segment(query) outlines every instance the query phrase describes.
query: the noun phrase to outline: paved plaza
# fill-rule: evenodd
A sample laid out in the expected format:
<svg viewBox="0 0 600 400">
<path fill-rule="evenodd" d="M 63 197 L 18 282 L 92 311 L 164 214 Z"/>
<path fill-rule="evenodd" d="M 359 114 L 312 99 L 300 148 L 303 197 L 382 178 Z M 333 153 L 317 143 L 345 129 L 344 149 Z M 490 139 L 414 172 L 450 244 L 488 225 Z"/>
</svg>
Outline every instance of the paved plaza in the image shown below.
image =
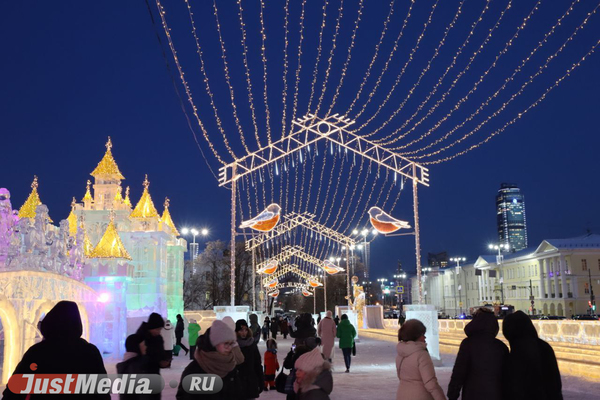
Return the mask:
<svg viewBox="0 0 600 400">
<path fill-rule="evenodd" d="M 367 398 L 378 399 L 395 399 L 398 382 L 395 367 L 395 344 L 389 341 L 367 338 L 362 338 L 357 345 L 357 356 L 352 359 L 351 373 L 346 374 L 341 351 L 337 346 L 334 357 L 334 388 L 330 398 L 334 400 L 362 400 Z M 569 376 L 562 376 L 564 400 L 591 400 L 600 399 L 600 382 L 592 382 Z M 167 400 L 175 399 L 176 390 L 168 387 L 168 382 L 173 379 L 179 380 L 182 371 L 189 362 L 187 357 L 180 356 L 174 358 L 173 368 L 162 371 L 167 386 L 161 398 Z M 437 376 L 441 386 L 446 390 L 449 382 L 455 357 L 450 355 L 442 355 L 443 366 L 436 368 Z M 289 338 L 284 340 L 280 336 L 277 341 L 279 349 L 278 356 L 281 365 L 293 341 Z M 286 395 L 273 391 L 261 393 L 260 399 L 284 399 Z M 106 369 L 110 374 L 115 372 L 114 364 L 109 364 Z M 259 347 L 262 355 L 266 347 L 261 340 Z M 119 395 L 113 395 L 113 399 L 117 400 Z"/>
</svg>

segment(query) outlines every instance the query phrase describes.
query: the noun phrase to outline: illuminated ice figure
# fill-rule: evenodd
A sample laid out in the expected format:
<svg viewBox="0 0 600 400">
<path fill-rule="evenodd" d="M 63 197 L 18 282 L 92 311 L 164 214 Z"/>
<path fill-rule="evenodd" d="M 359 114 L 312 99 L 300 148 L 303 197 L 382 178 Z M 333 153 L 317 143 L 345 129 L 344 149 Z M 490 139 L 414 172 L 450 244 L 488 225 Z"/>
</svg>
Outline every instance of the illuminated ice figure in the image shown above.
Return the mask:
<svg viewBox="0 0 600 400">
<path fill-rule="evenodd" d="M 129 187 L 123 199 L 121 183 L 124 177 L 120 171 L 112 154 L 112 143 L 109 137 L 104 156 L 92 173 L 94 184 L 88 186 L 83 204 L 74 204 L 73 211 L 75 218 L 84 219 L 85 231 L 91 243 L 98 245 L 102 237 L 107 231 L 111 218 L 123 248 L 131 259 L 120 257 L 121 251 L 111 255 L 110 241 L 105 245 L 100 247 L 99 252 L 90 256 L 93 261 L 85 274 L 85 281 L 99 290 L 109 292 L 113 299 L 106 304 L 112 304 L 123 296 L 126 306 L 127 333 L 133 333 L 151 312 L 156 312 L 174 321 L 177 314 L 183 314 L 183 255 L 187 247 L 186 241 L 181 239 L 170 215 L 168 198 L 165 202 L 162 216 L 157 210 L 150 194 L 150 182 L 146 176 L 142 185 L 142 195 L 133 208 L 129 196 Z"/>
<path fill-rule="evenodd" d="M 144 179 L 142 196 L 136 206 L 132 208 L 128 187 L 123 198 L 121 182 L 124 178 L 111 153 L 112 144 L 109 137 L 104 156 L 92 174 L 95 183 L 88 181 L 82 203 L 72 202 L 69 217 L 60 222 L 58 227 L 53 225 L 46 206 L 42 204 L 38 192 L 37 177 L 33 181 L 31 194 L 17 213 L 12 209 L 9 190 L 0 189 L 0 317 L 5 339 L 3 364 L 0 383 L 5 383 L 23 354 L 40 336 L 37 325 L 44 315 L 60 300 L 71 300 L 78 303 L 84 324 L 84 337 L 98 346 L 103 355 L 120 357 L 124 351 L 124 342 L 126 335 L 135 331 L 151 312 L 157 312 L 174 321 L 177 314 L 183 314 L 183 255 L 187 247 L 186 241 L 180 238 L 169 211 L 169 201 L 165 201 L 163 214 L 159 215 L 150 196 L 148 178 Z"/>
</svg>

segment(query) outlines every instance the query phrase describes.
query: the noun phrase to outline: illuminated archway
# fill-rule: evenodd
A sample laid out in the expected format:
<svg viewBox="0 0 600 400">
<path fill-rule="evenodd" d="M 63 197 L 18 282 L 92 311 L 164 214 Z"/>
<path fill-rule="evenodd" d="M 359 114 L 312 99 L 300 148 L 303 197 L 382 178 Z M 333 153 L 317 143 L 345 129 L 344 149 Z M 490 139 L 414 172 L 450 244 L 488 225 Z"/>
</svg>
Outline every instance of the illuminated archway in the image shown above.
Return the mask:
<svg viewBox="0 0 600 400">
<path fill-rule="evenodd" d="M 10 375 L 14 370 L 19 360 L 19 351 L 20 333 L 18 325 L 18 321 L 16 312 L 10 301 L 4 296 L 0 294 L 0 318 L 2 322 L 4 333 L 4 361 L 2 367 L 2 373 L 1 380 L 2 384 L 6 383 Z"/>
</svg>

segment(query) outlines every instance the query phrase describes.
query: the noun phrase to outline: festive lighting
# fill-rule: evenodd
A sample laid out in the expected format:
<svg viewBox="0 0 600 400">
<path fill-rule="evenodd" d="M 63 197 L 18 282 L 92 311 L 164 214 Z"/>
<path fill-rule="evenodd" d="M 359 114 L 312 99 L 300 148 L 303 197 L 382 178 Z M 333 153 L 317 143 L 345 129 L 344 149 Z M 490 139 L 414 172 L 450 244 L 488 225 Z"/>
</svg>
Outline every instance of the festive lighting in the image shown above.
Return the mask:
<svg viewBox="0 0 600 400">
<path fill-rule="evenodd" d="M 114 224 L 114 212 L 111 212 L 109 223 L 103 235 L 98 243 L 91 252 L 89 258 L 117 258 L 129 260 L 132 259 L 125 247 L 120 237 Z"/>
<path fill-rule="evenodd" d="M 385 234 L 392 233 L 400 229 L 410 229 L 408 222 L 399 220 L 392 217 L 386 213 L 378 207 L 372 207 L 368 212 L 370 222 L 374 229 L 372 233 L 375 234 L 378 232 Z M 368 230 L 364 228 L 363 233 L 364 237 L 368 234 Z"/>
<path fill-rule="evenodd" d="M 225 132 L 214 101 L 214 96 L 210 86 L 209 79 L 206 70 L 202 51 L 198 37 L 191 7 L 189 0 L 185 0 L 192 29 L 192 33 L 194 37 L 200 64 L 200 69 L 202 74 L 206 92 L 210 99 L 210 102 L 218 129 L 224 139 L 227 148 L 230 154 L 235 157 L 226 138 Z M 241 141 L 248 152 L 249 150 L 246 145 L 246 144 L 237 115 L 237 111 L 235 103 L 233 99 L 233 90 L 230 84 L 228 67 L 225 55 L 225 47 L 221 36 L 221 32 L 216 11 L 215 8 L 215 15 L 217 19 L 217 29 L 220 40 L 222 52 L 222 57 L 224 64 L 224 70 L 227 83 L 229 87 L 235 122 L 240 134 Z"/>
<path fill-rule="evenodd" d="M 105 292 L 103 293 L 101 293 L 98 297 L 98 302 L 102 303 L 106 303 L 110 301 L 110 294 Z"/>
<path fill-rule="evenodd" d="M 271 204 L 257 216 L 249 220 L 242 222 L 239 228 L 250 228 L 258 231 L 265 232 L 271 231 L 277 224 L 280 218 L 280 214 L 281 208 L 278 204 Z"/>
<path fill-rule="evenodd" d="M 143 193 L 139 201 L 130 215 L 131 218 L 159 218 L 159 215 L 156 209 L 149 193 L 149 183 L 150 185 L 146 174 L 143 184 L 144 188 Z"/>
<path fill-rule="evenodd" d="M 169 211 L 169 207 L 170 201 L 168 198 L 165 198 L 164 206 L 164 210 L 162 216 L 160 220 L 160 227 L 159 229 L 163 230 L 164 225 L 168 226 L 171 232 L 174 236 L 181 236 L 176 228 Z"/>
<path fill-rule="evenodd" d="M 110 176 L 115 178 L 121 180 L 125 179 L 121 173 L 111 152 L 112 144 L 111 140 L 109 135 L 106 145 L 106 151 L 104 156 L 100 162 L 91 174 L 95 178 L 106 176 Z"/>
</svg>

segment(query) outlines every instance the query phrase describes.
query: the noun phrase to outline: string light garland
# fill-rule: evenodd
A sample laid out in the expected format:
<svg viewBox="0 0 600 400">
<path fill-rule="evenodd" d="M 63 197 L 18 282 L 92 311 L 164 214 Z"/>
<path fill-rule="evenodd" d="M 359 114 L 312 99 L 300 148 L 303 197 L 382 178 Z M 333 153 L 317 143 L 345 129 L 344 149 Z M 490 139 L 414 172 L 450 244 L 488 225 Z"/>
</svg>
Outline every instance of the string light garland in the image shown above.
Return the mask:
<svg viewBox="0 0 600 400">
<path fill-rule="evenodd" d="M 318 71 L 318 67 L 322 51 L 323 34 L 325 27 L 326 23 L 327 9 L 329 2 L 328 0 L 324 0 L 323 9 L 323 13 L 322 20 L 320 28 L 315 65 L 313 72 L 313 78 L 311 86 L 311 92 L 307 109 L 307 113 L 310 113 L 315 92 L 315 87 L 317 79 Z"/>
<path fill-rule="evenodd" d="M 260 0 L 260 11 L 261 41 L 261 57 L 263 65 L 263 79 L 264 85 L 263 96 L 265 109 L 266 119 L 266 128 L 268 144 L 272 143 L 271 136 L 270 111 L 268 102 L 267 87 L 267 69 L 266 46 L 266 31 L 264 21 L 264 17 L 263 12 L 265 7 L 264 0 Z"/>
<path fill-rule="evenodd" d="M 248 94 L 248 100 L 251 112 L 251 117 L 258 148 L 262 147 L 259 136 L 258 132 L 259 132 L 257 121 L 256 112 L 254 105 L 254 101 L 252 89 L 252 84 L 250 74 L 250 69 L 248 61 L 248 51 L 246 41 L 247 36 L 246 32 L 245 25 L 243 18 L 243 12 L 242 1 L 238 0 L 239 11 L 238 12 L 240 23 L 240 27 L 242 36 L 241 43 L 243 51 L 243 62 L 245 71 L 246 83 Z M 213 0 L 214 7 L 216 11 L 216 0 Z"/>
<path fill-rule="evenodd" d="M 538 0 L 528 15 L 524 19 L 517 29 L 515 33 L 507 42 L 502 50 L 496 55 L 495 59 L 485 72 L 479 78 L 472 88 L 462 99 L 458 101 L 446 116 L 438 121 L 435 125 L 417 139 L 412 141 L 408 144 L 394 148 L 398 150 L 404 149 L 422 140 L 428 136 L 438 128 L 468 99 L 470 95 L 476 91 L 479 86 L 492 69 L 496 67 L 501 57 L 507 53 L 521 32 L 528 24 L 530 20 L 539 8 L 540 0 Z M 399 140 L 407 135 L 415 129 L 425 120 L 444 102 L 451 91 L 455 88 L 457 83 L 467 70 L 466 68 L 456 77 L 448 89 L 436 103 L 420 121 L 408 131 L 391 141 L 386 142 L 387 145 Z M 575 3 L 573 3 L 567 13 L 562 16 L 549 32 L 552 32 L 559 25 L 564 17 L 570 12 Z M 538 49 L 534 49 L 530 56 L 524 59 L 522 63 L 523 67 Z M 511 81 L 510 77 L 505 80 L 505 84 Z M 473 56 L 468 65 L 468 68 L 474 59 Z M 546 41 L 549 36 L 548 34 L 542 43 Z"/>
<path fill-rule="evenodd" d="M 392 94 L 398 85 L 407 68 L 411 63 L 414 58 L 414 55 L 419 48 L 421 42 L 424 37 L 428 27 L 431 23 L 434 13 L 440 1 L 436 0 L 434 4 L 427 20 L 424 24 L 423 29 L 409 55 L 408 59 L 401 70 L 392 86 L 374 114 L 362 125 L 355 130 L 360 131 L 375 118 L 391 98 Z M 361 110 L 353 119 L 357 119 L 364 113 L 368 105 L 374 96 L 379 86 L 377 85 L 370 94 L 368 100 L 363 106 Z"/>
<path fill-rule="evenodd" d="M 189 86 L 184 76 L 184 73 L 178 58 L 170 33 L 170 29 L 166 21 L 165 12 L 160 0 L 156 0 L 157 7 L 161 18 L 163 28 L 169 44 L 169 47 L 171 51 L 187 96 L 192 108 L 194 116 L 195 116 L 204 138 L 215 157 L 222 165 L 227 165 L 217 152 L 214 145 L 210 140 L 208 136 L 208 133 L 198 114 L 198 110 L 194 103 L 192 94 Z M 230 149 L 227 150 L 231 153 L 232 153 Z"/>
<path fill-rule="evenodd" d="M 455 66 L 458 58 L 466 46 L 469 42 L 474 30 L 473 28 L 453 58 L 451 63 L 440 77 L 437 83 L 410 118 L 405 121 L 402 126 L 398 128 L 385 137 L 379 140 L 374 140 L 375 142 L 388 145 L 402 139 L 427 119 L 444 100 L 455 86 L 458 81 L 470 68 L 473 62 L 489 42 L 493 33 L 500 24 L 506 13 L 512 6 L 512 0 L 509 0 L 506 7 L 501 13 L 493 27 L 489 30 L 488 34 L 482 43 L 473 54 L 470 58 L 467 64 L 454 80 L 447 91 L 442 96 L 441 101 L 429 110 L 427 114 L 411 128 L 411 130 L 398 136 L 392 140 L 388 140 L 406 127 L 424 107 L 435 94 L 447 75 Z M 525 20 L 531 19 L 532 12 Z M 535 12 L 535 6 L 532 11 Z"/>
<path fill-rule="evenodd" d="M 223 63 L 224 76 L 229 92 L 234 120 L 236 127 L 240 136 L 240 140 L 246 152 L 250 152 L 237 111 L 237 105 L 235 101 L 235 97 L 233 88 L 231 84 L 231 80 L 230 75 L 225 44 L 222 35 L 221 27 L 218 15 L 218 11 L 215 6 L 213 9 L 213 13 L 215 17 L 217 33 L 218 35 L 221 51 L 221 56 Z M 195 32 L 196 32 L 195 24 L 193 20 L 193 15 L 191 11 L 191 6 L 188 5 L 189 8 L 190 18 L 192 22 L 194 37 L 198 43 L 198 40 Z M 201 55 L 201 50 L 198 44 L 198 51 Z M 208 78 L 206 78 L 206 85 L 208 88 Z M 187 4 L 189 0 L 185 0 Z M 212 95 L 211 100 L 212 102 Z"/>
<path fill-rule="evenodd" d="M 374 135 L 389 124 L 401 111 L 421 82 L 426 73 L 430 70 L 433 62 L 439 54 L 441 49 L 446 42 L 448 35 L 455 25 L 462 11 L 462 8 L 466 0 L 461 1 L 453 19 L 447 27 L 442 38 L 439 42 L 432 56 L 429 60 L 425 68 L 423 68 L 418 78 L 411 88 L 398 108 L 391 114 L 387 120 L 383 122 L 380 126 L 368 134 L 364 135 L 366 138 Z M 485 14 L 489 8 L 490 0 L 487 1 L 479 17 L 472 25 L 468 37 L 469 39 L 471 37 L 480 21 L 482 21 Z"/>
<path fill-rule="evenodd" d="M 390 10 L 385 21 L 384 22 L 382 32 L 380 36 L 379 41 L 375 47 L 374 55 L 373 56 L 357 92 L 354 98 L 345 114 L 346 115 L 350 115 L 354 107 L 362 92 L 367 81 L 370 76 L 372 69 L 378 57 L 379 51 L 382 44 L 385 36 L 387 32 L 389 23 L 393 13 L 394 9 L 395 0 L 392 0 L 390 4 Z M 414 5 L 414 1 L 411 1 L 407 15 L 409 15 L 413 5 Z"/>
<path fill-rule="evenodd" d="M 477 148 L 486 143 L 496 136 L 503 132 L 507 127 L 513 124 L 524 116 L 528 112 L 539 105 L 548 95 L 552 90 L 559 86 L 561 82 L 565 80 L 577 68 L 589 57 L 594 53 L 600 44 L 600 39 L 580 60 L 571 66 L 563 76 L 562 76 L 533 103 L 508 122 L 503 126 L 478 143 L 473 145 L 466 149 L 451 156 L 436 160 L 423 162 L 424 165 L 437 164 L 448 161 L 463 155 Z"/>
<path fill-rule="evenodd" d="M 351 38 L 351 42 L 348 48 L 347 57 L 341 72 L 340 79 L 329 108 L 326 114 L 326 117 L 330 115 L 335 105 L 345 78 L 349 64 L 351 60 L 352 53 L 355 43 L 355 41 L 362 15 L 364 4 L 364 0 L 359 0 L 359 4 L 358 13 Z M 324 88 L 323 92 L 324 94 L 325 90 Z M 318 111 L 320 108 L 318 106 Z"/>
<path fill-rule="evenodd" d="M 211 105 L 217 126 L 217 128 L 223 137 L 226 138 L 226 134 L 222 124 L 222 122 L 218 114 L 217 108 L 214 100 L 214 96 L 211 89 L 208 76 L 206 70 L 203 56 L 202 51 L 198 37 L 191 7 L 188 0 L 184 0 L 186 4 L 190 21 L 192 28 L 192 32 L 195 42 L 200 63 L 201 68 L 200 69 L 203 76 L 203 80 L 205 84 L 205 90 L 210 100 Z M 225 62 L 225 68 L 227 68 L 226 60 L 223 58 Z M 242 138 L 242 143 L 246 144 L 245 142 Z M 228 76 L 228 71 L 226 71 L 226 76 Z M 233 105 L 234 111 L 235 113 L 235 105 Z M 219 30 L 219 37 L 220 35 L 220 28 Z M 236 156 L 232 153 L 231 153 L 234 157 Z M 232 102 L 233 104 L 233 97 Z"/>
<path fill-rule="evenodd" d="M 502 105 L 498 110 L 489 116 L 480 124 L 474 130 L 469 136 L 476 132 L 488 122 L 502 113 L 511 102 L 524 92 L 525 88 L 535 80 L 547 67 L 551 61 L 555 59 L 574 38 L 578 33 L 582 29 L 586 26 L 588 21 L 597 11 L 600 7 L 600 2 L 587 16 L 584 20 L 561 46 L 558 50 L 547 58 L 544 64 L 541 65 L 536 73 L 530 76 L 526 82 L 522 84 L 521 88 L 506 101 Z M 509 83 L 514 80 L 514 76 L 521 71 L 523 67 L 535 53 L 540 48 L 546 43 L 553 31 L 552 29 L 523 62 L 518 66 L 510 77 L 506 79 L 502 86 L 484 102 L 480 106 L 477 110 L 461 123 L 457 125 L 440 138 L 419 150 L 421 152 L 445 140 L 449 137 L 457 130 L 473 119 L 482 110 L 489 105 L 492 100 L 497 97 L 500 92 L 504 90 Z M 416 160 L 438 154 L 453 146 L 454 143 L 428 155 L 413 156 Z M 562 22 L 560 20 L 556 27 Z"/>
<path fill-rule="evenodd" d="M 339 33 L 340 24 L 343 17 L 343 12 L 344 0 L 340 0 L 340 5 L 338 11 L 338 15 L 334 32 L 332 39 L 332 44 L 329 55 L 327 63 L 327 67 L 325 73 L 325 78 L 324 76 L 321 92 L 317 106 L 316 110 L 313 114 L 318 115 L 321 107 L 329 77 L 331 69 L 332 62 L 337 45 L 337 40 Z"/>
</svg>

